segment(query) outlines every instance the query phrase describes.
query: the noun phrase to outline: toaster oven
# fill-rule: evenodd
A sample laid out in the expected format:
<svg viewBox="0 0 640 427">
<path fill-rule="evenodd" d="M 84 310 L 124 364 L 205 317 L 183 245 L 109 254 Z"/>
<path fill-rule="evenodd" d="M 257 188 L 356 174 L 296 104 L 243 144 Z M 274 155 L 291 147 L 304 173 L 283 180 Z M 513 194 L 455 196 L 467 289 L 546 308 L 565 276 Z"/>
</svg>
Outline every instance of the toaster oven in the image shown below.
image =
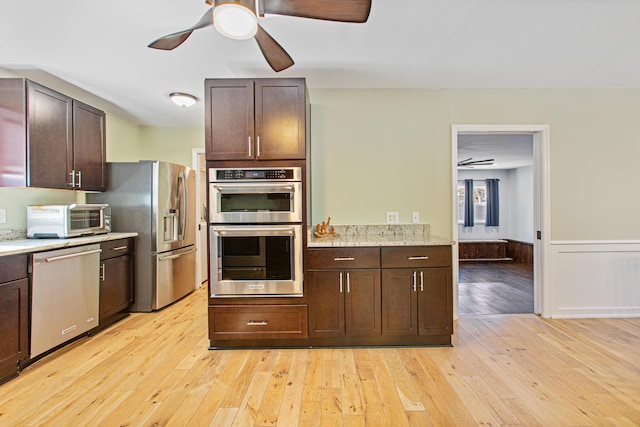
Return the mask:
<svg viewBox="0 0 640 427">
<path fill-rule="evenodd" d="M 40 205 L 27 207 L 27 238 L 65 238 L 106 233 L 111 232 L 111 212 L 108 204 L 73 204 L 69 205 Z"/>
</svg>

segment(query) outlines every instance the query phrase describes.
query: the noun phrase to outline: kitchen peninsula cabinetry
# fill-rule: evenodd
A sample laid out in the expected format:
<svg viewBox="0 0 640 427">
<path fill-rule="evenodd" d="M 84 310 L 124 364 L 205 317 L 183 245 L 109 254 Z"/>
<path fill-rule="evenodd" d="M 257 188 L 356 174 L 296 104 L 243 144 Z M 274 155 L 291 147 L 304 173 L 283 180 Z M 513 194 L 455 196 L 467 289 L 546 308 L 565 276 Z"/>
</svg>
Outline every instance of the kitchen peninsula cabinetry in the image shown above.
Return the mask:
<svg viewBox="0 0 640 427">
<path fill-rule="evenodd" d="M 0 121 L 3 131 L 0 135 L 0 186 L 5 187 L 23 186 L 45 188 L 101 191 L 105 190 L 105 116 L 104 112 L 65 95 L 28 80 L 18 78 L 0 79 Z"/>
<path fill-rule="evenodd" d="M 438 247 L 383 247 L 381 252 L 382 272 L 382 312 L 383 334 L 387 336 L 446 336 L 451 334 L 453 326 L 452 309 L 451 249 L 448 245 Z"/>
<path fill-rule="evenodd" d="M 305 80 L 301 78 L 294 79 L 205 79 L 205 136 L 206 158 L 212 161 L 237 160 L 305 159 L 306 123 L 307 111 L 309 104 Z"/>
<path fill-rule="evenodd" d="M 312 346 L 392 345 L 450 345 L 453 331 L 452 296 L 451 245 L 420 246 L 400 246 L 352 247 L 312 247 L 307 250 L 308 269 L 304 279 L 309 298 L 309 341 Z"/>
<path fill-rule="evenodd" d="M 334 337 L 377 336 L 381 334 L 380 258 L 378 248 L 340 248 L 338 249 L 312 249 L 308 250 L 309 270 L 306 276 L 306 284 L 310 299 L 309 308 L 309 333 L 311 338 Z"/>
<path fill-rule="evenodd" d="M 99 326 L 103 327 L 116 321 L 127 315 L 128 308 L 133 301 L 134 289 L 134 238 L 125 238 L 101 243 L 100 268 L 100 279 Z"/>
<path fill-rule="evenodd" d="M 0 257 L 0 383 L 18 375 L 18 364 L 28 359 L 29 307 L 29 283 L 27 273 L 27 255 L 17 255 L 13 256 Z"/>
</svg>

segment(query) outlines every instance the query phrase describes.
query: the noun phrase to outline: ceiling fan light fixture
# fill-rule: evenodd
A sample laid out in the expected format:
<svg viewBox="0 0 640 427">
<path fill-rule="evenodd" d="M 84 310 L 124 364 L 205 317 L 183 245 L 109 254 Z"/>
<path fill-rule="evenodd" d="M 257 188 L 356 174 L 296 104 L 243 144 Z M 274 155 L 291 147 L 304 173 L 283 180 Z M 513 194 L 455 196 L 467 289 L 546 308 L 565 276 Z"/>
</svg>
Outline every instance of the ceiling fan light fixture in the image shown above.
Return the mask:
<svg viewBox="0 0 640 427">
<path fill-rule="evenodd" d="M 170 99 L 177 105 L 183 107 L 188 107 L 194 105 L 198 99 L 194 96 L 189 94 L 183 93 L 175 92 L 170 94 L 169 95 Z"/>
<path fill-rule="evenodd" d="M 225 3 L 214 6 L 213 15 L 214 26 L 218 32 L 227 37 L 233 39 L 242 40 L 251 38 L 256 34 L 258 26 L 257 21 L 257 17 L 254 11 L 241 4 L 233 3 Z"/>
</svg>

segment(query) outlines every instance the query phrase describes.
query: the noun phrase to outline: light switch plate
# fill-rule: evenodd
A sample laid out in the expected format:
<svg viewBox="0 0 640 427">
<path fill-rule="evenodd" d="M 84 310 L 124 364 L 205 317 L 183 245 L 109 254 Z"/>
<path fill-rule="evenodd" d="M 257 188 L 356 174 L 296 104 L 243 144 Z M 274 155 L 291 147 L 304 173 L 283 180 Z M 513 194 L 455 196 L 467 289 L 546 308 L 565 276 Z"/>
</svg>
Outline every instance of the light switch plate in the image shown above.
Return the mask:
<svg viewBox="0 0 640 427">
<path fill-rule="evenodd" d="M 398 224 L 399 222 L 399 216 L 398 212 L 386 212 L 386 223 L 389 224 Z"/>
<path fill-rule="evenodd" d="M 0 208 L 0 224 L 6 224 L 7 222 L 7 213 L 6 208 Z"/>
</svg>

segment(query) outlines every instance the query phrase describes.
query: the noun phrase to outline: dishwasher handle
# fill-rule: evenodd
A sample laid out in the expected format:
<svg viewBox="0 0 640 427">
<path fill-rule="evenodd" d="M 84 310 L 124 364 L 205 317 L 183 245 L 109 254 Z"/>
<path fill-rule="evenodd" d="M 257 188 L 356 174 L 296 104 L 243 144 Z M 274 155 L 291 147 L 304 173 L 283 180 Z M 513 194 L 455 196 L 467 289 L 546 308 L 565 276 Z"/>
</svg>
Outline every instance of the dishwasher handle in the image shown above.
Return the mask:
<svg viewBox="0 0 640 427">
<path fill-rule="evenodd" d="M 87 251 L 57 256 L 46 258 L 43 259 L 42 262 L 46 263 L 58 261 L 73 258 L 89 255 L 102 252 L 102 249 L 97 249 L 93 250 Z"/>
</svg>

